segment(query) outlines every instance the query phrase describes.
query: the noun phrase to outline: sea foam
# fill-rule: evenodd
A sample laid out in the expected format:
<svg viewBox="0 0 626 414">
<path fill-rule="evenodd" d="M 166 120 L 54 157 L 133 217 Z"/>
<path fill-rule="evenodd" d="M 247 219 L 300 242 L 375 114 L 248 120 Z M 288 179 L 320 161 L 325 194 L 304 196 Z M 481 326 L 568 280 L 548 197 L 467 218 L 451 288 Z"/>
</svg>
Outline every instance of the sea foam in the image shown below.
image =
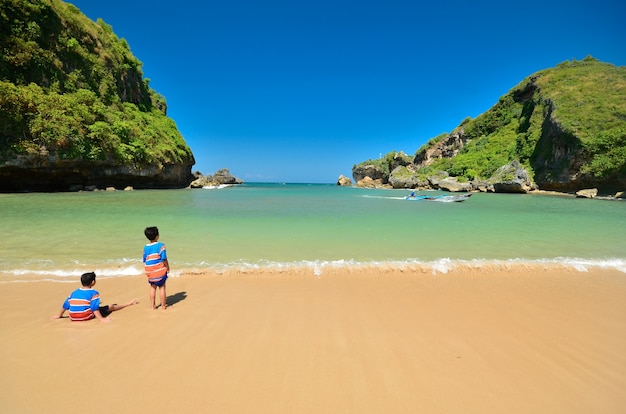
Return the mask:
<svg viewBox="0 0 626 414">
<path fill-rule="evenodd" d="M 286 273 L 305 270 L 318 277 L 335 270 L 347 270 L 351 272 L 362 272 L 368 269 L 389 270 L 397 270 L 405 272 L 417 271 L 427 273 L 444 275 L 452 271 L 462 269 L 505 271 L 512 268 L 526 268 L 530 271 L 545 268 L 559 267 L 580 272 L 585 272 L 595 269 L 616 270 L 626 274 L 626 258 L 591 259 L 560 257 L 558 258 L 530 259 L 510 259 L 504 260 L 482 259 L 463 260 L 444 258 L 431 261 L 425 261 L 412 258 L 404 260 L 378 261 L 361 261 L 348 259 L 334 260 L 305 260 L 289 262 L 281 262 L 266 260 L 260 260 L 255 262 L 237 261 L 226 263 L 177 263 L 175 272 L 170 273 L 170 277 L 207 272 L 217 274 L 235 273 L 250 274 L 265 272 Z M 63 269 L 11 269 L 0 270 L 0 283 L 49 281 L 60 282 L 75 282 L 83 272 L 93 271 L 101 278 L 130 277 L 144 274 L 142 262 L 129 262 L 113 265 L 102 264 L 98 266 L 89 267 L 78 264 L 74 267 Z"/>
</svg>

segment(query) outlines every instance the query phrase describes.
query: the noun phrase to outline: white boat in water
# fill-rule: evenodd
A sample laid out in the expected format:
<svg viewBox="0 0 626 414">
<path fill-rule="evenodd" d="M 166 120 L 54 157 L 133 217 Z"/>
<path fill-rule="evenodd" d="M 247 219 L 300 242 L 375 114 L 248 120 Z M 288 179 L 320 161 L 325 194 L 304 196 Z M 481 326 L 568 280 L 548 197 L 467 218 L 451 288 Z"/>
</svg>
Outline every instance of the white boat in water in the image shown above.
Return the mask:
<svg viewBox="0 0 626 414">
<path fill-rule="evenodd" d="M 466 194 L 450 195 L 445 195 L 427 198 L 426 199 L 427 201 L 448 202 L 462 202 L 467 200 L 473 195 L 470 193 Z"/>
<path fill-rule="evenodd" d="M 206 189 L 221 189 L 225 188 L 230 187 L 233 185 L 231 184 L 222 184 L 218 185 L 214 185 L 204 186 L 201 188 Z"/>
<path fill-rule="evenodd" d="M 411 201 L 419 201 L 423 200 L 427 201 L 446 202 L 461 202 L 465 201 L 473 195 L 470 193 L 465 193 L 467 194 L 447 195 L 427 196 L 411 195 L 408 196 L 404 199 Z"/>
</svg>

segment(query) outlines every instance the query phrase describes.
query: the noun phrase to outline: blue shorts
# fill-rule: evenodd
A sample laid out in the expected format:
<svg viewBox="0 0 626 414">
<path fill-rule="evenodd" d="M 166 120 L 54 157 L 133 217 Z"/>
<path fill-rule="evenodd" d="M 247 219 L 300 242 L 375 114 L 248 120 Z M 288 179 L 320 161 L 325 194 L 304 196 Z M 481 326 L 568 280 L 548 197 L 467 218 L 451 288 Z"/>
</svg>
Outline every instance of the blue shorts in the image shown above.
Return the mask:
<svg viewBox="0 0 626 414">
<path fill-rule="evenodd" d="M 167 279 L 167 275 L 166 274 L 163 278 L 156 282 L 150 282 L 149 280 L 149 284 L 156 287 L 160 287 L 164 286 Z"/>
</svg>

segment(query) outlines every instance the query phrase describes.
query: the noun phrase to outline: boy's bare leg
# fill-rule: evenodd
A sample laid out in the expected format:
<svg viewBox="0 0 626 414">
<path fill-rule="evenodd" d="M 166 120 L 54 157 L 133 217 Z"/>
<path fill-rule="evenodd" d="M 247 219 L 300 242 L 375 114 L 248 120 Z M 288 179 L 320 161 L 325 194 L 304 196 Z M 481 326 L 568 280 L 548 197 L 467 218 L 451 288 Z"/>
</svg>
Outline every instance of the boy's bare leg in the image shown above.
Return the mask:
<svg viewBox="0 0 626 414">
<path fill-rule="evenodd" d="M 166 286 L 164 283 L 159 289 L 160 296 L 161 308 L 162 310 L 166 310 L 167 306 L 166 299 L 167 298 L 166 293 Z"/>
<path fill-rule="evenodd" d="M 157 287 L 151 284 L 150 287 L 150 297 L 151 307 L 153 310 L 156 309 L 155 303 L 156 291 Z"/>
<path fill-rule="evenodd" d="M 139 302 L 135 299 L 134 299 L 129 302 L 121 305 L 115 304 L 110 305 L 109 307 L 109 311 L 111 312 L 120 310 L 129 306 L 131 306 L 138 303 Z"/>
</svg>

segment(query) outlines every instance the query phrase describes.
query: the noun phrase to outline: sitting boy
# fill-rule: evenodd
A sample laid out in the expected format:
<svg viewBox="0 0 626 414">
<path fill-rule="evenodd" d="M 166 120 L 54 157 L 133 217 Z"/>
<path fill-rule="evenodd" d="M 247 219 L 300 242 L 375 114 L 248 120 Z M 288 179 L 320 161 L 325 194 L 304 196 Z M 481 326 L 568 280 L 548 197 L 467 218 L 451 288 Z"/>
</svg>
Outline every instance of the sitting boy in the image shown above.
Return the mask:
<svg viewBox="0 0 626 414">
<path fill-rule="evenodd" d="M 58 314 L 53 316 L 52 319 L 58 319 L 62 317 L 67 310 L 71 321 L 84 321 L 96 318 L 103 322 L 111 320 L 107 317 L 113 312 L 138 303 L 136 299 L 122 305 L 115 304 L 108 306 L 100 306 L 100 299 L 99 292 L 92 288 L 96 283 L 96 276 L 94 272 L 88 272 L 81 275 L 81 283 L 83 287 L 75 290 L 65 301 L 61 310 Z"/>
</svg>

